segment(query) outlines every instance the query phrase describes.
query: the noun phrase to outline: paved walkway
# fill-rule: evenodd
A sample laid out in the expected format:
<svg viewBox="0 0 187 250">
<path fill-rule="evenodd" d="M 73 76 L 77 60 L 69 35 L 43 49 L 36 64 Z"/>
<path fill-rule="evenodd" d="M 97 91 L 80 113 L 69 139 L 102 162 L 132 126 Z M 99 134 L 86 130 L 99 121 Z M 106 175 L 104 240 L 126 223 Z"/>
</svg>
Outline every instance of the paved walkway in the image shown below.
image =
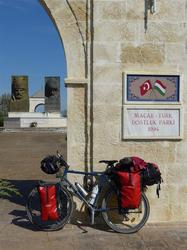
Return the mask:
<svg viewBox="0 0 187 250">
<path fill-rule="evenodd" d="M 20 202 L 15 203 L 14 200 L 0 200 L 1 207 L 0 212 L 0 250 L 68 250 L 114 250 L 112 249 L 121 250 L 145 249 L 152 250 L 187 250 L 187 223 L 181 224 L 148 224 L 136 234 L 126 235 L 115 233 L 111 231 L 105 226 L 97 225 L 94 227 L 89 226 L 89 224 L 84 225 L 77 221 L 73 224 L 67 224 L 62 230 L 54 232 L 48 232 L 36 231 L 35 227 L 28 222 L 24 207 Z"/>
<path fill-rule="evenodd" d="M 45 179 L 49 177 L 41 172 L 39 167 L 39 163 L 42 157 L 49 153 L 55 153 L 57 148 L 66 156 L 66 147 L 65 134 L 55 133 L 30 133 L 0 133 L 0 178 L 9 179 L 20 191 L 23 198 L 15 197 L 8 199 L 0 199 L 0 250 L 90 250 L 124 250 L 143 249 L 154 250 L 152 249 L 161 250 L 165 249 L 172 250 L 187 250 L 187 223 L 183 224 L 147 224 L 142 230 L 135 234 L 129 235 L 125 235 L 112 232 L 107 227 L 101 226 L 90 227 L 89 224 L 82 225 L 76 221 L 72 224 L 66 225 L 63 230 L 48 233 L 36 230 L 29 222 L 26 216 L 25 207 L 26 198 L 29 192 L 35 184 L 35 179 Z M 81 220 L 78 215 L 76 220 Z"/>
</svg>

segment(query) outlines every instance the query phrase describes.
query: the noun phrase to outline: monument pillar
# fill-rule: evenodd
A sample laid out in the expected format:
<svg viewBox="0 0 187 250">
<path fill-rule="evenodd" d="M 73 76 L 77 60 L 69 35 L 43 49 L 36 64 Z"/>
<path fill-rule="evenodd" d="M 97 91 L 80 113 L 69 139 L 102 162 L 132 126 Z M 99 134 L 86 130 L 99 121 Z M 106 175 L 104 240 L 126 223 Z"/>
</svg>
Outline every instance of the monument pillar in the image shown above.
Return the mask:
<svg viewBox="0 0 187 250">
<path fill-rule="evenodd" d="M 60 77 L 56 77 L 50 76 L 52 77 L 45 77 L 45 112 L 50 113 L 56 112 L 60 113 Z"/>
<path fill-rule="evenodd" d="M 28 85 L 28 77 L 26 76 L 12 76 L 12 83 L 11 88 L 12 90 L 10 103 L 9 107 L 9 111 L 12 112 L 29 112 L 29 104 Z"/>
</svg>

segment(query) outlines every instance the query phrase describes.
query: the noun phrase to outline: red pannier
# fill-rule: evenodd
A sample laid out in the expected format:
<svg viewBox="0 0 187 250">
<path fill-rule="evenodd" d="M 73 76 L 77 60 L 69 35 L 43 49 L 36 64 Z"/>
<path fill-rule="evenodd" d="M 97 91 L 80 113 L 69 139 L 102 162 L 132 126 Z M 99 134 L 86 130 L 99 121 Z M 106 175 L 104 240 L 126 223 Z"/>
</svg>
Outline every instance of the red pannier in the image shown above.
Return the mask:
<svg viewBox="0 0 187 250">
<path fill-rule="evenodd" d="M 41 207 L 41 217 L 42 221 L 53 220 L 58 220 L 59 218 L 59 216 L 57 208 L 57 186 L 53 184 L 47 184 L 49 185 L 39 186 L 38 189 L 40 199 Z"/>
<path fill-rule="evenodd" d="M 141 199 L 141 186 L 140 175 L 137 171 L 136 173 L 124 172 L 119 171 L 115 174 L 117 174 L 119 182 L 118 184 L 119 186 L 120 198 L 120 202 L 121 208 L 130 209 L 134 209 L 139 207 Z"/>
</svg>

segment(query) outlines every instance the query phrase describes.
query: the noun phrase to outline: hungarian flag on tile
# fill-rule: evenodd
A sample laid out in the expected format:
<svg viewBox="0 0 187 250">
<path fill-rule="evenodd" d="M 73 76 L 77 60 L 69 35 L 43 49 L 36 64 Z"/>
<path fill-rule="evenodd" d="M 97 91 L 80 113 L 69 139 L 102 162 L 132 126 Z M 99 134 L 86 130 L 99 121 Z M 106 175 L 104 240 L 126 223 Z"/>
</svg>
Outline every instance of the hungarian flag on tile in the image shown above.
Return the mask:
<svg viewBox="0 0 187 250">
<path fill-rule="evenodd" d="M 140 86 L 140 92 L 141 96 L 145 95 L 151 88 L 152 90 L 152 86 L 149 80 L 147 80 L 141 85 Z"/>
<path fill-rule="evenodd" d="M 162 96 L 164 96 L 166 92 L 166 87 L 160 80 L 156 80 L 155 84 L 154 85 L 154 89 L 158 91 Z"/>
</svg>

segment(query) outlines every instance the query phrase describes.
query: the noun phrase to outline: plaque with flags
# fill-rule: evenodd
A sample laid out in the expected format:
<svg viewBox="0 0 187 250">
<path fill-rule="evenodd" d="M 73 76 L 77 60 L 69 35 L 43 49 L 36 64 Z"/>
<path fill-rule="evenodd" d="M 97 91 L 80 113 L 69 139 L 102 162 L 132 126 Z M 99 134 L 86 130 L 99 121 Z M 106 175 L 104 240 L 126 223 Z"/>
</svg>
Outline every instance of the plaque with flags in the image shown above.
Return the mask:
<svg viewBox="0 0 187 250">
<path fill-rule="evenodd" d="M 125 82 L 124 91 L 124 96 L 125 96 L 124 100 L 127 102 L 167 102 L 171 103 L 172 102 L 176 102 L 176 103 L 180 102 L 180 75 L 155 75 L 135 74 L 124 74 L 124 84 Z"/>
<path fill-rule="evenodd" d="M 140 92 L 141 96 L 144 96 L 148 91 L 152 89 L 152 86 L 149 80 L 146 80 L 145 83 L 144 81 L 142 85 L 140 85 Z"/>
<path fill-rule="evenodd" d="M 154 85 L 154 89 L 158 91 L 160 95 L 164 96 L 166 93 L 166 87 L 160 80 L 156 80 L 155 84 Z"/>
</svg>

